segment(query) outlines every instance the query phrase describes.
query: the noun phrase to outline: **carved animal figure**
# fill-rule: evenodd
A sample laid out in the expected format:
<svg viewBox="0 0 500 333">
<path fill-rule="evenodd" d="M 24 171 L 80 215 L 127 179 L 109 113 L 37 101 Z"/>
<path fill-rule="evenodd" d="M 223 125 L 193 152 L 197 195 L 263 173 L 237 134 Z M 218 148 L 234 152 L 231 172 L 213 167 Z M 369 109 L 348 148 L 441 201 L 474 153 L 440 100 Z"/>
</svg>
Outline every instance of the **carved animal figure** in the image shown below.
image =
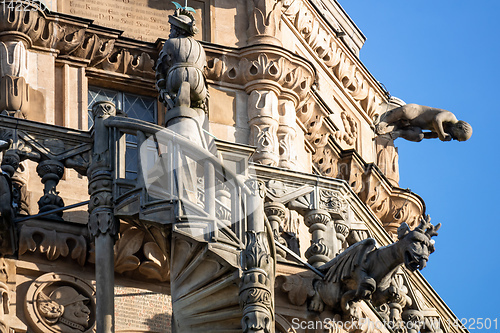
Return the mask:
<svg viewBox="0 0 500 333">
<path fill-rule="evenodd" d="M 363 299 L 368 299 L 372 297 L 383 298 L 382 294 L 386 293 L 390 285 L 390 278 L 402 263 L 409 271 L 421 270 L 426 266 L 430 253 L 434 252 L 434 242 L 431 237 L 436 236 L 441 224 L 434 226 L 430 223 L 430 218 L 428 215 L 412 232 L 405 222 L 398 229 L 398 242 L 376 249 L 374 239 L 369 238 L 354 244 L 329 262 L 319 267 L 319 271 L 326 272 L 324 279 L 315 281 L 314 285 L 315 293 L 310 304 L 310 310 L 322 312 L 324 305 L 353 314 L 350 304 Z"/>
<path fill-rule="evenodd" d="M 377 126 L 376 130 L 379 135 L 386 134 L 390 134 L 393 139 L 400 137 L 410 141 L 420 142 L 424 139 L 434 138 L 438 138 L 442 141 L 448 141 L 452 140 L 465 141 L 471 137 L 472 133 L 472 127 L 466 122 L 457 119 L 452 112 L 446 110 L 415 104 L 408 104 L 391 110 L 383 115 L 381 121 Z"/>
</svg>

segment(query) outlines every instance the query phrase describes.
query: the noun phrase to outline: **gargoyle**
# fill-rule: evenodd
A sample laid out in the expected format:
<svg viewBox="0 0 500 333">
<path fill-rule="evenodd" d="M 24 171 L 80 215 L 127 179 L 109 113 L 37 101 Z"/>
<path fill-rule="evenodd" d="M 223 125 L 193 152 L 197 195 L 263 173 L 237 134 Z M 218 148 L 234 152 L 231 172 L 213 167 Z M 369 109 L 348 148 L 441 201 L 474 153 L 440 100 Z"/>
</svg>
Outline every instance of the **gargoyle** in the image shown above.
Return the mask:
<svg viewBox="0 0 500 333">
<path fill-rule="evenodd" d="M 431 237 L 436 236 L 441 224 L 434 226 L 430 223 L 430 218 L 428 214 L 412 232 L 405 222 L 398 229 L 398 241 L 385 247 L 377 248 L 374 239 L 368 238 L 353 245 L 333 259 L 318 269 L 326 274 L 323 280 L 315 280 L 314 285 L 315 293 L 310 304 L 310 310 L 322 312 L 325 305 L 335 309 L 347 312 L 352 316 L 354 315 L 351 303 L 373 297 L 380 300 L 385 298 L 385 294 L 389 293 L 390 282 L 391 276 L 402 263 L 409 271 L 421 270 L 426 266 L 430 253 L 434 252 L 434 242 Z"/>
<path fill-rule="evenodd" d="M 383 115 L 381 121 L 377 124 L 376 131 L 378 135 L 389 134 L 394 139 L 401 137 L 410 141 L 420 142 L 424 139 L 438 138 L 442 141 L 448 141 L 452 140 L 465 141 L 471 137 L 472 133 L 472 127 L 466 122 L 457 119 L 452 112 L 446 110 L 415 104 L 407 104 L 391 110 Z"/>
</svg>

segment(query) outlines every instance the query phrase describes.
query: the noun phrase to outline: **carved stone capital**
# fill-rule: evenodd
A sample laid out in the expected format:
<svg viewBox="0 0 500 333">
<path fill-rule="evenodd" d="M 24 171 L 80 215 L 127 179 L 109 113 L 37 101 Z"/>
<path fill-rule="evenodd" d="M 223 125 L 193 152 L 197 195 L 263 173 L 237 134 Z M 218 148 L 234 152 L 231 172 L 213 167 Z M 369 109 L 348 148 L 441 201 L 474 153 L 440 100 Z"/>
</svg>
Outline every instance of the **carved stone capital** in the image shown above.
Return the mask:
<svg viewBox="0 0 500 333">
<path fill-rule="evenodd" d="M 331 217 L 328 211 L 324 210 L 310 210 L 305 216 L 304 221 L 307 226 L 311 228 L 313 225 L 317 225 L 317 224 L 321 225 L 326 226 L 327 223 L 331 221 Z"/>
<path fill-rule="evenodd" d="M 92 113 L 94 118 L 98 117 L 100 118 L 108 116 L 112 116 L 116 115 L 116 109 L 115 105 L 111 102 L 107 101 L 101 101 L 94 103 L 92 107 Z"/>
<path fill-rule="evenodd" d="M 264 198 L 266 194 L 266 190 L 265 183 L 262 181 L 257 179 L 251 178 L 250 178 L 245 181 L 245 184 L 251 192 L 252 196 L 257 196 L 262 199 Z"/>
</svg>

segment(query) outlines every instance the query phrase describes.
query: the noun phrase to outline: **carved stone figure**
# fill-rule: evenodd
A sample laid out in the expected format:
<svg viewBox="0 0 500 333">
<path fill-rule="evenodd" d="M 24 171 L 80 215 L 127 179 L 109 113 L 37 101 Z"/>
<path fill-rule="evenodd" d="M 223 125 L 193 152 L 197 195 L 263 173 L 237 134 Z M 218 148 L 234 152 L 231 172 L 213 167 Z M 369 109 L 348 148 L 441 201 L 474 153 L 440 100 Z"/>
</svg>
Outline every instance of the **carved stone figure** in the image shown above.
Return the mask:
<svg viewBox="0 0 500 333">
<path fill-rule="evenodd" d="M 408 104 L 394 109 L 382 116 L 381 120 L 377 126 L 376 131 L 379 135 L 388 134 L 394 139 L 400 137 L 410 141 L 420 142 L 423 139 L 438 138 L 442 141 L 448 141 L 452 140 L 465 141 L 471 137 L 472 133 L 472 127 L 466 122 L 457 120 L 454 114 L 446 110 L 415 104 Z"/>
<path fill-rule="evenodd" d="M 88 298 L 77 292 L 74 288 L 67 286 L 62 286 L 51 292 L 49 296 L 46 295 L 42 292 L 38 294 L 37 304 L 40 312 L 48 324 L 59 326 L 61 332 L 67 332 L 71 333 L 76 332 L 84 332 L 88 326 L 90 317 L 90 311 L 86 304 L 89 300 Z"/>
<path fill-rule="evenodd" d="M 359 300 L 372 298 L 379 299 L 384 299 L 383 294 L 389 291 L 392 275 L 401 264 L 411 271 L 420 270 L 426 266 L 430 253 L 434 252 L 434 243 L 430 238 L 437 235 L 440 224 L 433 226 L 430 222 L 430 217 L 426 216 L 426 220 L 422 219 L 421 224 L 412 231 L 406 223 L 402 224 L 398 230 L 398 241 L 390 245 L 376 249 L 375 240 L 371 238 L 366 239 L 353 245 L 329 262 L 320 267 L 319 270 L 326 273 L 324 280 L 317 280 L 314 284 L 316 293 L 311 302 L 310 307 L 313 311 L 323 311 L 324 305 L 353 314 L 353 309 L 350 304 Z"/>
<path fill-rule="evenodd" d="M 169 37 L 159 55 L 156 67 L 156 83 L 160 98 L 167 109 L 165 117 L 165 127 L 183 136 L 199 146 L 207 148 L 206 140 L 202 128 L 205 122 L 205 112 L 207 108 L 208 90 L 203 70 L 206 65 L 206 54 L 201 44 L 192 37 L 198 32 L 193 15 L 189 12 L 194 10 L 186 5 L 185 7 L 178 6 L 173 15 L 168 16 L 171 28 Z M 179 171 L 183 180 L 185 195 L 195 202 L 197 195 L 197 169 L 192 160 L 186 157 L 182 157 L 182 165 L 187 166 Z"/>
<path fill-rule="evenodd" d="M 30 330 L 39 333 L 79 333 L 83 332 L 88 333 L 93 332 L 95 328 L 96 316 L 95 291 L 91 283 L 72 275 L 61 273 L 48 273 L 39 277 L 31 284 L 26 293 L 26 299 L 24 303 L 24 314 L 30 325 Z"/>
<path fill-rule="evenodd" d="M 191 13 L 185 8 L 177 8 L 174 14 L 169 16 L 169 22 L 171 25 L 171 29 L 169 37 L 160 53 L 156 68 L 157 87 L 160 93 L 160 100 L 166 104 L 167 108 L 171 108 L 175 105 L 181 105 L 189 107 L 205 109 L 206 107 L 205 102 L 208 95 L 203 70 L 206 64 L 206 57 L 205 52 L 200 43 L 193 38 L 198 30 L 195 25 L 195 20 Z M 187 105 L 179 104 L 183 102 L 177 99 L 183 95 L 183 89 L 188 89 L 190 104 Z M 190 84 L 187 86 L 182 84 L 186 82 Z"/>
</svg>

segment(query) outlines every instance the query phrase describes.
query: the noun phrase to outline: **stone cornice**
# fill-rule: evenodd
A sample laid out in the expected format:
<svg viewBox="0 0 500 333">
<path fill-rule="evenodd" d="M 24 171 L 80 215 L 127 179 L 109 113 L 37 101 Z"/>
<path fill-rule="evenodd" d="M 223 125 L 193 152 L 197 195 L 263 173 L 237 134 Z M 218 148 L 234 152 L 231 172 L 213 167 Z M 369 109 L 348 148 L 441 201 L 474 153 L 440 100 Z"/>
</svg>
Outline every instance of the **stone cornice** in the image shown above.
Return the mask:
<svg viewBox="0 0 500 333">
<path fill-rule="evenodd" d="M 131 78 L 135 77 L 149 80 L 154 83 L 154 73 L 153 68 L 157 50 L 154 44 L 136 41 L 121 36 L 122 31 L 94 25 L 91 20 L 58 13 L 47 13 L 34 6 L 32 1 L 23 2 L 23 11 L 18 11 L 8 6 L 3 6 L 4 10 L 0 11 L 0 38 L 4 40 L 15 39 L 24 40 L 28 48 L 40 52 L 47 52 L 56 55 L 58 60 L 71 62 L 76 65 L 89 67 L 115 73 L 127 75 Z"/>
<path fill-rule="evenodd" d="M 265 87 L 284 97 L 293 101 L 295 105 L 300 105 L 310 91 L 311 85 L 315 82 L 316 74 L 315 68 L 306 60 L 281 47 L 270 45 L 254 45 L 238 49 L 224 50 L 214 45 L 205 44 L 204 47 L 207 53 L 207 79 L 215 84 L 242 89 L 249 92 L 258 87 Z"/>
<path fill-rule="evenodd" d="M 359 60 L 341 41 L 336 34 L 316 12 L 309 2 L 304 0 L 296 0 L 287 5 L 283 6 L 283 20 L 296 35 L 303 44 L 317 60 L 320 65 L 346 94 L 359 109 L 367 122 L 371 125 L 380 115 L 379 105 L 386 99 L 384 91 Z"/>
</svg>

